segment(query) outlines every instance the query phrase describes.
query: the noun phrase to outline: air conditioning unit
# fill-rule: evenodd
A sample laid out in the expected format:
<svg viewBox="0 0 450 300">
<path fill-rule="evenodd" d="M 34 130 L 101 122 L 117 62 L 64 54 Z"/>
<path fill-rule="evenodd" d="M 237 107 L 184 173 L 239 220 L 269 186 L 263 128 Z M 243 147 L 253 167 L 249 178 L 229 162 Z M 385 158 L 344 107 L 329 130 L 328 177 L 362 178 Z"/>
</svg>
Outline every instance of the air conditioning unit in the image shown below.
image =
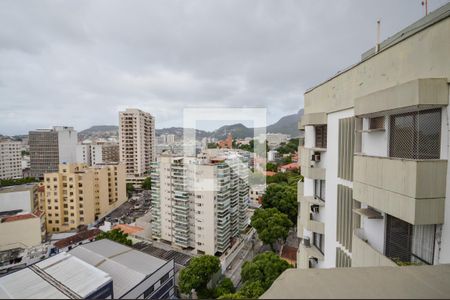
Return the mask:
<svg viewBox="0 0 450 300">
<path fill-rule="evenodd" d="M 312 205 L 311 208 L 311 212 L 314 213 L 319 213 L 319 205 Z"/>
<path fill-rule="evenodd" d="M 320 162 L 320 153 L 314 153 L 311 158 L 311 161 L 318 162 Z"/>
<path fill-rule="evenodd" d="M 318 259 L 313 257 L 312 257 L 310 258 L 309 259 L 309 268 L 314 268 L 318 263 Z"/>
<path fill-rule="evenodd" d="M 310 239 L 308 238 L 303 238 L 302 241 L 302 243 L 304 246 L 309 248 L 311 246 L 310 241 Z"/>
</svg>

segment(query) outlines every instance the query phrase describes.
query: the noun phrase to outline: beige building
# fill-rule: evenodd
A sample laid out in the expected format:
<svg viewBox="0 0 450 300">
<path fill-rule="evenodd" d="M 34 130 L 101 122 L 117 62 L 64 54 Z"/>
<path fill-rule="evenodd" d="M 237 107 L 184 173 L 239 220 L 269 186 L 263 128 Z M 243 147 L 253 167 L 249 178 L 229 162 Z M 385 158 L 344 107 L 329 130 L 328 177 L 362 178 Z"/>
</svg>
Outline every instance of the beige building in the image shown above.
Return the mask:
<svg viewBox="0 0 450 300">
<path fill-rule="evenodd" d="M 21 152 L 21 141 L 4 140 L 0 140 L 0 179 L 22 178 Z"/>
<path fill-rule="evenodd" d="M 450 4 L 447 4 L 363 54 L 359 62 L 309 90 L 305 94 L 305 113 L 299 128 L 305 131 L 304 145 L 300 146 L 301 159 L 301 171 L 305 179 L 298 184 L 299 215 L 297 233 L 301 240 L 298 256 L 298 268 L 316 268 L 390 266 L 409 264 L 432 265 L 450 263 L 450 189 L 448 160 L 449 154 L 449 129 L 450 33 Z"/>
<path fill-rule="evenodd" d="M 155 118 L 150 114 L 137 109 L 125 109 L 127 110 L 119 113 L 119 134 L 120 156 L 120 161 L 125 165 L 127 178 L 127 182 L 136 183 L 140 183 L 149 173 L 151 162 L 156 161 Z"/>
<path fill-rule="evenodd" d="M 59 172 L 45 174 L 44 178 L 45 192 L 45 210 L 47 218 L 47 230 L 50 232 L 60 232 L 74 230 L 79 226 L 91 224 L 125 202 L 127 199 L 125 181 L 125 168 L 123 164 L 100 164 L 93 167 L 90 167 L 85 164 L 61 164 L 59 167 Z"/>
<path fill-rule="evenodd" d="M 0 218 L 0 251 L 3 251 L 16 248 L 28 248 L 40 245 L 45 239 L 46 230 L 45 229 L 45 220 L 44 213 L 40 211 L 36 211 L 35 213 L 21 213 Z"/>
<path fill-rule="evenodd" d="M 39 185 L 33 184 L 25 184 L 0 188 L 0 251 L 3 251 L 15 248 L 21 248 L 23 249 L 36 246 L 45 240 L 45 216 L 43 212 L 39 210 Z"/>
</svg>

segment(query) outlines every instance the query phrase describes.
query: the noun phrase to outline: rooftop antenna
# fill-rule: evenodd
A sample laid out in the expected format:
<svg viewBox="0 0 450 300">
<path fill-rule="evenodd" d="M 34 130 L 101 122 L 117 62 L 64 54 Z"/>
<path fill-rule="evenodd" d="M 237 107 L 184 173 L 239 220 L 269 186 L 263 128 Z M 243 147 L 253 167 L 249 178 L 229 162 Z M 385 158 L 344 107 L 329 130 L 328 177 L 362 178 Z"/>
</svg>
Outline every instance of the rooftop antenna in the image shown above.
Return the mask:
<svg viewBox="0 0 450 300">
<path fill-rule="evenodd" d="M 421 2 L 422 6 L 424 6 L 425 10 L 425 16 L 429 15 L 428 14 L 428 0 L 425 0 Z"/>
<path fill-rule="evenodd" d="M 377 33 L 376 42 L 375 53 L 378 53 L 380 48 L 380 35 L 381 25 L 381 21 L 379 18 L 377 21 Z"/>
</svg>

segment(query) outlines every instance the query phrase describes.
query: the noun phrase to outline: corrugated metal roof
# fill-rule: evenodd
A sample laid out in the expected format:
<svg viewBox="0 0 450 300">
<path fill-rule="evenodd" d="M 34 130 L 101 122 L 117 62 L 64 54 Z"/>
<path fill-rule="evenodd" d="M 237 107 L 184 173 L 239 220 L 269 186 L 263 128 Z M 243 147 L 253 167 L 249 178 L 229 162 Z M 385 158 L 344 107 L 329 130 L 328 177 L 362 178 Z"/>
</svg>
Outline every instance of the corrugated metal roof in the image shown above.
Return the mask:
<svg viewBox="0 0 450 300">
<path fill-rule="evenodd" d="M 152 274 L 161 267 L 167 263 L 166 261 L 133 249 L 118 243 L 105 239 L 78 246 L 70 251 L 71 254 L 98 268 L 111 275 L 113 279 L 113 287 L 115 297 L 119 298 L 138 284 L 144 279 Z"/>
<path fill-rule="evenodd" d="M 86 297 L 107 284 L 112 280 L 111 276 L 80 259 L 67 253 L 63 252 L 38 263 L 28 268 L 16 272 L 0 278 L 0 298 L 15 299 L 28 299 L 32 298 L 39 299 L 55 299 L 62 298 L 66 299 L 71 298 Z"/>
</svg>

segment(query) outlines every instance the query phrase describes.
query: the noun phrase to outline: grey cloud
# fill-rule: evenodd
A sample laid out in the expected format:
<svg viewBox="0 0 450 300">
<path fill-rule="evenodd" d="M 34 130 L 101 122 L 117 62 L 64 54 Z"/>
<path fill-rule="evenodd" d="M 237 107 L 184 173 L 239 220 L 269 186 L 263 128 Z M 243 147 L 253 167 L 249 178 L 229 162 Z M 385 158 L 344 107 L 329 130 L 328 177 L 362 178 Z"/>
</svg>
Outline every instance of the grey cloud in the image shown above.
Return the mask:
<svg viewBox="0 0 450 300">
<path fill-rule="evenodd" d="M 293 113 L 303 106 L 303 91 L 358 60 L 361 53 L 374 44 L 376 18 L 382 17 L 382 37 L 386 38 L 423 15 L 423 10 L 418 1 L 362 1 L 358 0 L 320 1 L 253 1 L 179 1 L 175 0 L 153 1 L 55 1 L 42 2 L 5 0 L 0 3 L 0 133 L 13 134 L 24 133 L 31 129 L 59 124 L 72 125 L 81 130 L 94 124 L 117 124 L 117 111 L 128 106 L 140 107 L 156 115 L 158 127 L 176 125 L 181 125 L 182 107 L 205 106 L 262 106 L 268 108 L 270 123 L 285 114 Z M 448 1 L 430 1 L 432 10 Z"/>
</svg>

